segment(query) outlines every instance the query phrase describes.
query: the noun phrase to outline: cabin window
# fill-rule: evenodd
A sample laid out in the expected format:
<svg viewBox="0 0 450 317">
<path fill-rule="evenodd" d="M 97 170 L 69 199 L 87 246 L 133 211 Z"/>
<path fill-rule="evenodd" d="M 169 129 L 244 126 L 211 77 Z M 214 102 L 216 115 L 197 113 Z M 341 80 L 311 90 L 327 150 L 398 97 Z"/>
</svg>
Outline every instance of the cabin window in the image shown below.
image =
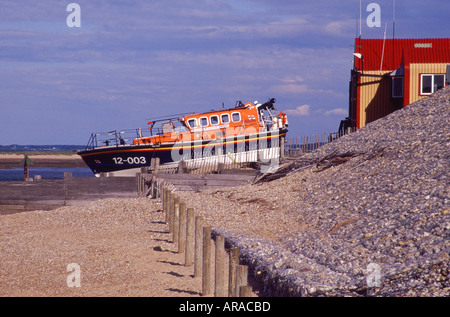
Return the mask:
<svg viewBox="0 0 450 317">
<path fill-rule="evenodd" d="M 206 117 L 201 117 L 200 120 L 200 125 L 203 127 L 208 125 L 208 118 Z"/>
<path fill-rule="evenodd" d="M 212 125 L 218 125 L 219 123 L 219 117 L 216 115 L 214 115 L 210 117 L 211 126 Z"/>
<path fill-rule="evenodd" d="M 221 118 L 223 124 L 231 122 L 230 121 L 229 114 L 223 114 L 222 113 Z"/>
<path fill-rule="evenodd" d="M 422 73 L 420 82 L 421 84 L 420 94 L 423 95 L 429 95 L 444 87 L 445 79 L 445 75 L 443 74 L 423 74 Z"/>
<path fill-rule="evenodd" d="M 241 119 L 240 113 L 238 112 L 234 112 L 236 113 L 232 113 L 232 121 L 235 122 L 239 122 Z"/>
<path fill-rule="evenodd" d="M 174 131 L 174 123 L 172 122 L 167 122 L 162 124 L 162 130 L 163 134 L 169 133 L 173 133 Z"/>
<path fill-rule="evenodd" d="M 193 118 L 191 119 L 190 120 L 189 118 L 188 123 L 191 128 L 193 128 L 197 127 L 197 119 Z"/>
<path fill-rule="evenodd" d="M 403 77 L 393 77 L 392 80 L 392 97 L 395 98 L 402 98 L 403 96 Z"/>
</svg>

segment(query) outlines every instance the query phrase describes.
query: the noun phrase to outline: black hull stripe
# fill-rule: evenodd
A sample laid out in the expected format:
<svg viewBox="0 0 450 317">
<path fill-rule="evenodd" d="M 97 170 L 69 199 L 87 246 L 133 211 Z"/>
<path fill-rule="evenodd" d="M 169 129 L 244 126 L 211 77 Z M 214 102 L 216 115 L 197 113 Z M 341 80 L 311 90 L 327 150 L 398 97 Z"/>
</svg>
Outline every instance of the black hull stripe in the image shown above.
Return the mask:
<svg viewBox="0 0 450 317">
<path fill-rule="evenodd" d="M 204 141 L 200 145 L 199 142 L 185 142 L 178 146 L 168 146 L 158 147 L 147 145 L 142 145 L 128 146 L 127 150 L 119 147 L 113 148 L 98 148 L 90 150 L 81 151 L 78 153 L 94 173 L 110 172 L 142 167 L 149 166 L 152 158 L 160 158 L 160 164 L 177 162 L 172 159 L 172 151 L 182 150 L 187 152 L 183 153 L 188 160 L 211 157 L 216 156 L 213 152 L 216 147 L 222 145 L 228 150 L 229 145 L 233 145 L 233 154 L 237 154 L 271 147 L 271 139 L 278 139 L 287 133 L 274 134 L 259 136 L 248 136 L 243 140 L 232 138 L 226 139 L 220 142 Z M 261 148 L 259 142 L 267 140 L 266 147 Z M 257 141 L 256 148 L 250 149 L 250 143 Z M 246 144 L 242 148 L 236 147 L 239 144 Z M 205 148 L 211 148 L 211 152 L 205 152 Z M 201 154 L 201 157 L 196 157 L 196 154 Z M 203 156 L 205 153 L 210 155 Z"/>
</svg>

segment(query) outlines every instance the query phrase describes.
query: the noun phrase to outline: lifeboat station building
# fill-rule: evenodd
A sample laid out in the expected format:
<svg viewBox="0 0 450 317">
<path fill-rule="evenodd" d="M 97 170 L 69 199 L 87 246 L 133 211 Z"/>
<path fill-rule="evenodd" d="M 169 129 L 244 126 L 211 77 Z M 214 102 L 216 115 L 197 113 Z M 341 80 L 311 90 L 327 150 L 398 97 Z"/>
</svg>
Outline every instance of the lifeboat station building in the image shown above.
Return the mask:
<svg viewBox="0 0 450 317">
<path fill-rule="evenodd" d="M 450 53 L 450 39 L 367 39 L 355 38 L 354 65 L 352 70 L 349 91 L 349 116 L 344 120 L 346 127 L 360 128 L 371 122 L 389 114 L 433 93 L 449 83 Z"/>
</svg>

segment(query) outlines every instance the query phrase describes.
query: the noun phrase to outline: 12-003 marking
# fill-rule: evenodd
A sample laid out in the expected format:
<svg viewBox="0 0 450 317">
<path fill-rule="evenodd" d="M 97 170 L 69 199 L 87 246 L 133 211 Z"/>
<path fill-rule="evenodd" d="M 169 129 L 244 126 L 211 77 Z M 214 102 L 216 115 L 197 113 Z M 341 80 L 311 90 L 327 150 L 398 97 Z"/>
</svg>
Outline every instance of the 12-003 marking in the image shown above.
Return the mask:
<svg viewBox="0 0 450 317">
<path fill-rule="evenodd" d="M 114 163 L 119 165 L 124 164 L 146 164 L 146 158 L 142 156 L 140 157 L 128 157 L 124 158 L 120 157 L 114 157 L 111 159 L 115 162 Z"/>
</svg>

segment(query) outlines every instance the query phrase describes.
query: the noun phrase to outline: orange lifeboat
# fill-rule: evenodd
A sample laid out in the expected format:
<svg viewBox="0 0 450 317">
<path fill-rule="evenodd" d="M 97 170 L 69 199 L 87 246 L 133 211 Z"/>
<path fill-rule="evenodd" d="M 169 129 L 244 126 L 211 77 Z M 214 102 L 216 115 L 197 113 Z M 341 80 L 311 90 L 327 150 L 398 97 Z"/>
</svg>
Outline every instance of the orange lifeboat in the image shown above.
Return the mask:
<svg viewBox="0 0 450 317">
<path fill-rule="evenodd" d="M 279 144 L 278 139 L 286 135 L 288 123 L 286 114 L 282 112 L 275 114 L 274 100 L 273 98 L 262 104 L 256 101 L 244 103 L 238 101 L 235 107 L 219 110 L 215 109 L 208 112 L 185 114 L 168 118 L 148 121 L 148 131 L 150 135 L 144 136 L 144 130 L 139 128 L 135 132 L 136 136 L 131 139 L 125 138 L 125 131 L 111 131 L 107 133 L 104 141 L 100 140 L 100 134 L 92 134 L 86 150 L 78 153 L 92 170 L 96 173 L 135 168 L 149 165 L 151 160 L 156 157 L 160 157 L 160 164 L 176 162 L 180 160 L 197 160 L 198 151 L 203 151 L 200 156 L 210 155 L 223 156 L 223 161 L 230 157 L 234 160 L 242 152 L 263 151 L 267 148 Z M 191 148 L 181 156 L 176 153 L 179 149 Z M 246 159 L 257 156 L 245 155 Z"/>
</svg>

